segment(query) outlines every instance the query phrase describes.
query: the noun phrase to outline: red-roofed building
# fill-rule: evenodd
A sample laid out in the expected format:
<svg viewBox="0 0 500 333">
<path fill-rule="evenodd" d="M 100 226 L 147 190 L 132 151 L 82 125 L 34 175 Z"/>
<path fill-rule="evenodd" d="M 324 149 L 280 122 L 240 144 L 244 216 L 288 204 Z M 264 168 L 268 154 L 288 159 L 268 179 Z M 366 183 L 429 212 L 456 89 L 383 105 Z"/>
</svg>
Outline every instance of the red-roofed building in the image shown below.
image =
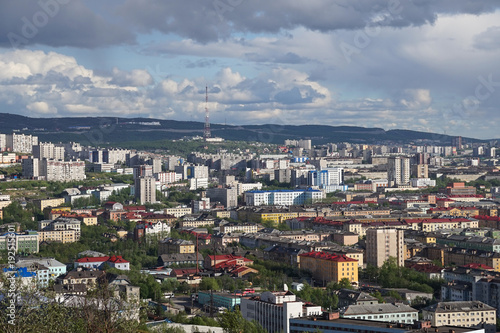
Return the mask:
<svg viewBox="0 0 500 333">
<path fill-rule="evenodd" d="M 251 273 L 257 273 L 257 270 L 245 267 L 253 264 L 253 260 L 251 260 L 241 256 L 229 255 L 210 255 L 205 257 L 205 262 L 204 267 L 213 270 L 217 272 L 222 272 L 240 277 L 246 274 Z"/>
<path fill-rule="evenodd" d="M 142 205 L 138 206 L 124 206 L 123 209 L 130 212 L 146 212 L 146 207 Z"/>
<path fill-rule="evenodd" d="M 122 258 L 122 256 L 116 256 L 112 256 L 98 257 L 84 257 L 76 260 L 74 263 L 75 268 L 77 267 L 96 268 L 101 269 L 106 263 L 109 267 L 123 270 L 130 270 L 130 263 Z"/>
<path fill-rule="evenodd" d="M 298 255 L 300 259 L 299 267 L 311 271 L 316 282 L 324 286 L 331 281 L 338 282 L 342 279 L 346 278 L 353 284 L 357 284 L 358 280 L 358 260 L 350 258 L 344 255 L 338 255 L 321 252 L 314 252 L 314 251 Z"/>
<path fill-rule="evenodd" d="M 462 267 L 470 269 L 478 269 L 490 271 L 494 271 L 494 268 L 487 265 L 476 263 L 471 263 L 463 266 Z"/>
</svg>

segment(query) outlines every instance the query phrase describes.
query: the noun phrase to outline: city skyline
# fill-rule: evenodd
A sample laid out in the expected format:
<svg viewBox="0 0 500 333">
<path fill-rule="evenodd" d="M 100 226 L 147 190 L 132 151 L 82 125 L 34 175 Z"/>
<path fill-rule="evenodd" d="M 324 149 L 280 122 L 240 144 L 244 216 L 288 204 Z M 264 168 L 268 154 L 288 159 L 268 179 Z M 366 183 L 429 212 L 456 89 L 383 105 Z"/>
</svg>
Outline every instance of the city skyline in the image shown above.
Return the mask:
<svg viewBox="0 0 500 333">
<path fill-rule="evenodd" d="M 455 0 L 436 3 L 397 0 L 351 1 L 316 1 L 312 2 L 227 0 L 176 2 L 117 0 L 110 3 L 74 0 L 19 1 L 0 3 L 0 111 L 35 117 L 92 116 L 145 117 L 203 122 L 205 115 L 205 86 L 208 86 L 210 118 L 212 123 L 245 124 L 296 124 L 348 125 L 389 129 L 405 129 L 486 139 L 498 137 L 493 125 L 499 116 L 497 110 L 500 100 L 500 70 L 495 61 L 500 54 L 500 4 L 494 1 Z"/>
</svg>

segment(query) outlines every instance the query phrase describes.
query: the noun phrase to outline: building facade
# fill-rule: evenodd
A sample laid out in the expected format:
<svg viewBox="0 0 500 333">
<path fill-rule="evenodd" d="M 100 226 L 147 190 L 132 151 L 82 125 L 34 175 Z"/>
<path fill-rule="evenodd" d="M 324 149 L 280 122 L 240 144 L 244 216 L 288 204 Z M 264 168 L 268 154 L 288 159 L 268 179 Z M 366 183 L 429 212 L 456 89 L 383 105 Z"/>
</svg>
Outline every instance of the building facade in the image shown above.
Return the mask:
<svg viewBox="0 0 500 333">
<path fill-rule="evenodd" d="M 404 242 L 404 230 L 396 229 L 373 229 L 375 228 L 366 230 L 366 263 L 380 268 L 390 257 L 396 257 L 398 266 L 404 266 L 404 261 L 406 257 L 406 254 Z"/>
</svg>

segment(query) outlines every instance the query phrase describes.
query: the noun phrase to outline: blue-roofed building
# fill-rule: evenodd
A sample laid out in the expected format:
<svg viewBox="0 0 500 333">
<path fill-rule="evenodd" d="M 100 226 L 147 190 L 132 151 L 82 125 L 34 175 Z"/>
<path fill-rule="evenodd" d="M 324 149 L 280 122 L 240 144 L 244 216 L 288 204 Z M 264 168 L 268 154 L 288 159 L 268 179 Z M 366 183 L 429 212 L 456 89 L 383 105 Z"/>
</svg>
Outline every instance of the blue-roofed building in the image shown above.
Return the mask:
<svg viewBox="0 0 500 333">
<path fill-rule="evenodd" d="M 25 286 L 31 286 L 36 284 L 36 273 L 34 272 L 29 271 L 28 268 L 24 267 L 18 267 L 14 268 L 3 268 L 1 271 L 9 276 L 13 276 L 20 281 L 20 285 Z"/>
<path fill-rule="evenodd" d="M 245 202 L 247 206 L 277 205 L 283 205 L 287 206 L 292 205 L 304 205 L 302 204 L 317 202 L 325 197 L 324 192 L 318 190 L 308 189 L 306 190 L 276 190 L 264 191 L 258 190 L 245 192 Z"/>
</svg>

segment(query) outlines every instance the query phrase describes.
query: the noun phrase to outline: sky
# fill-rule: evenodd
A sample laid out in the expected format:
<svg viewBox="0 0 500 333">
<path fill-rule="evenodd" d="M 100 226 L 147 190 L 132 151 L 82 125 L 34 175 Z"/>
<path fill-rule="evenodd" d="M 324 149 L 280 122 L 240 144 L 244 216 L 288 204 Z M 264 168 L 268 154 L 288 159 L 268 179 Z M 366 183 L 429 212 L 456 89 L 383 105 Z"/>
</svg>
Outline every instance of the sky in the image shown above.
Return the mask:
<svg viewBox="0 0 500 333">
<path fill-rule="evenodd" d="M 141 117 L 204 122 L 206 106 L 212 123 L 229 124 L 346 125 L 392 129 L 405 129 L 486 139 L 499 138 L 495 124 L 500 122 L 500 1 L 493 0 L 184 0 L 5 0 L 0 2 L 0 111 L 34 117 L 98 116 Z M 208 103 L 205 103 L 205 87 L 208 87 Z"/>
</svg>

